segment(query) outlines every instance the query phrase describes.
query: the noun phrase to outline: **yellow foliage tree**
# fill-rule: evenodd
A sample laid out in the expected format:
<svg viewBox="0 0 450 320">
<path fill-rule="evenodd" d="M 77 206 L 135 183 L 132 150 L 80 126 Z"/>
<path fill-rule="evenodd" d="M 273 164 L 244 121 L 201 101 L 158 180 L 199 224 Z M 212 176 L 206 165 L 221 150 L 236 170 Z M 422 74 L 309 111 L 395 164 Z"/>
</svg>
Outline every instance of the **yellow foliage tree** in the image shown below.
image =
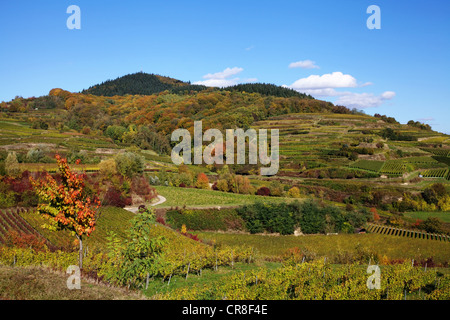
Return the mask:
<svg viewBox="0 0 450 320">
<path fill-rule="evenodd" d="M 300 198 L 301 196 L 300 189 L 297 187 L 293 187 L 288 190 L 288 196 L 292 198 Z"/>
</svg>

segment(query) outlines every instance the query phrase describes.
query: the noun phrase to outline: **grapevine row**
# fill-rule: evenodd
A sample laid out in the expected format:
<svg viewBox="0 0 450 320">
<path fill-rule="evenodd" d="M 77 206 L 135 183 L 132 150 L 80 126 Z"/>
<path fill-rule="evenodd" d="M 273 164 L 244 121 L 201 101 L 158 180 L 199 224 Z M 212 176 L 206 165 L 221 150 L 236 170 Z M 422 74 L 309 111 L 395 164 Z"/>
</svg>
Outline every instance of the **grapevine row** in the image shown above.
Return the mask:
<svg viewBox="0 0 450 320">
<path fill-rule="evenodd" d="M 450 153 L 448 149 L 429 148 L 420 148 L 424 151 L 434 154 L 434 155 L 448 157 Z"/>
<path fill-rule="evenodd" d="M 378 173 L 382 168 L 385 162 L 381 161 L 364 160 L 360 160 L 351 165 L 352 168 L 354 168 L 366 170 Z"/>
<path fill-rule="evenodd" d="M 440 168 L 442 169 L 429 169 L 422 172 L 421 173 L 422 176 L 426 178 L 444 178 L 448 177 L 448 169 L 444 168 Z"/>
<path fill-rule="evenodd" d="M 12 231 L 16 231 L 23 234 L 29 235 L 33 235 L 37 237 L 45 239 L 47 244 L 51 249 L 54 246 L 43 236 L 26 221 L 19 213 L 26 210 L 22 208 L 20 208 L 15 211 L 12 209 L 4 211 L 0 210 L 0 243 L 5 243 L 8 233 Z"/>
<path fill-rule="evenodd" d="M 401 175 L 407 171 L 406 166 L 407 165 L 403 163 L 398 161 L 386 161 L 382 168 L 381 167 L 380 173 L 391 175 Z"/>
<path fill-rule="evenodd" d="M 387 235 L 415 238 L 433 240 L 444 241 L 450 242 L 450 237 L 445 235 L 439 234 L 435 234 L 404 229 L 397 228 L 376 224 L 369 224 L 367 229 L 369 232 Z"/>
<path fill-rule="evenodd" d="M 270 270 L 261 269 L 256 271 L 248 271 L 229 276 L 219 283 L 196 285 L 176 289 L 168 293 L 159 295 L 158 299 L 192 300 L 208 298 L 218 300 L 360 300 L 395 300 L 418 299 L 449 299 L 450 276 L 442 276 L 435 270 L 413 267 L 411 262 L 395 265 L 384 266 L 381 273 L 379 288 L 373 289 L 368 288 L 368 275 L 366 269 L 359 266 L 351 265 L 338 269 L 334 269 L 328 264 L 314 261 Z M 425 290 L 425 288 L 434 288 L 431 290 Z"/>
</svg>

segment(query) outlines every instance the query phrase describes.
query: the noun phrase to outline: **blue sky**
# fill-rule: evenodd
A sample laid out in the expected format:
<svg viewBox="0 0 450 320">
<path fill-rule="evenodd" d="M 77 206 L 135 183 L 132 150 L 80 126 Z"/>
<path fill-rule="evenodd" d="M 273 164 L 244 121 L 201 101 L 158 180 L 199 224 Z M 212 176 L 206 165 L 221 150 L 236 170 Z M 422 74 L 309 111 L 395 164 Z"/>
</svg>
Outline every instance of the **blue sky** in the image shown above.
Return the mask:
<svg viewBox="0 0 450 320">
<path fill-rule="evenodd" d="M 412 120 L 428 123 L 436 130 L 450 134 L 450 88 L 448 78 L 450 71 L 450 1 L 397 1 L 367 0 L 267 1 L 262 0 L 218 1 L 101 1 L 85 0 L 31 1 L 16 0 L 0 2 L 0 100 L 9 101 L 17 95 L 25 97 L 46 95 L 52 88 L 57 87 L 76 92 L 103 81 L 139 71 L 170 76 L 181 80 L 220 86 L 243 82 L 263 82 L 284 85 L 328 101 L 364 110 L 368 114 L 378 113 L 393 116 L 402 123 Z M 370 15 L 366 11 L 369 5 L 377 5 L 381 10 L 381 30 L 368 30 L 366 23 Z M 66 11 L 70 5 L 77 5 L 81 10 L 81 30 L 68 30 L 66 22 L 70 15 Z"/>
</svg>

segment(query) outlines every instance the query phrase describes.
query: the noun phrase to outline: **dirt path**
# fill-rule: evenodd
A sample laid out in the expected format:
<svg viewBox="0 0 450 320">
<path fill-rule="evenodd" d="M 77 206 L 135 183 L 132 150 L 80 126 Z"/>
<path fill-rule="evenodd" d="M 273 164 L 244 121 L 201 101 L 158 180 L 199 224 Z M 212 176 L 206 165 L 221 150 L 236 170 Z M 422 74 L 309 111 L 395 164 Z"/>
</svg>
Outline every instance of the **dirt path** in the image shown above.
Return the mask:
<svg viewBox="0 0 450 320">
<path fill-rule="evenodd" d="M 166 198 L 160 195 L 158 195 L 158 201 L 150 205 L 151 206 L 155 206 L 164 203 L 166 200 Z M 131 206 L 129 207 L 124 207 L 124 209 L 134 213 L 137 213 L 138 211 L 138 206 Z"/>
<path fill-rule="evenodd" d="M 155 203 L 150 206 L 155 206 L 165 202 L 166 200 L 167 199 L 163 196 L 159 195 L 157 196 L 159 200 Z"/>
</svg>

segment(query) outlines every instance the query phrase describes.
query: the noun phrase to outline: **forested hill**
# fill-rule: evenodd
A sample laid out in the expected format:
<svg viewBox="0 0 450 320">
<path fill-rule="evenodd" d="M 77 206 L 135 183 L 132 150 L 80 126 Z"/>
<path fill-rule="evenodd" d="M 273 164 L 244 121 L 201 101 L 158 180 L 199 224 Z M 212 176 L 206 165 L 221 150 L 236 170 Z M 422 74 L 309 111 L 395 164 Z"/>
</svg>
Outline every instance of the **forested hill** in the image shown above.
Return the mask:
<svg viewBox="0 0 450 320">
<path fill-rule="evenodd" d="M 118 78 L 114 80 L 108 80 L 99 84 L 93 85 L 80 93 L 86 94 L 90 94 L 98 96 L 110 96 L 139 95 L 150 95 L 159 93 L 165 91 L 176 94 L 191 93 L 206 90 L 212 91 L 221 90 L 218 88 L 213 88 L 202 85 L 197 85 L 172 78 L 158 75 L 139 72 L 140 73 L 129 74 Z M 282 98 L 296 97 L 306 99 L 313 99 L 313 97 L 296 91 L 292 89 L 279 86 L 273 84 L 259 83 L 248 83 L 244 84 L 240 84 L 224 88 L 226 90 L 236 92 L 258 93 L 265 96 L 284 97 Z"/>
<path fill-rule="evenodd" d="M 234 91 L 252 93 L 259 93 L 263 95 L 267 96 L 286 97 L 284 98 L 293 97 L 297 97 L 302 98 L 313 99 L 313 97 L 304 93 L 300 93 L 292 89 L 274 85 L 273 84 L 259 83 L 248 83 L 244 84 L 239 84 L 234 86 L 226 87 L 225 90 L 230 91 Z"/>
<path fill-rule="evenodd" d="M 195 85 L 190 85 L 190 83 L 175 79 L 154 74 L 150 74 L 139 72 L 140 73 L 129 74 L 118 78 L 114 80 L 108 80 L 100 84 L 94 85 L 81 92 L 85 94 L 91 94 L 99 96 L 122 96 L 127 94 L 134 95 L 150 95 L 162 92 L 167 90 L 172 91 L 177 93 L 183 91 L 200 91 L 205 89 L 208 87 Z"/>
</svg>

